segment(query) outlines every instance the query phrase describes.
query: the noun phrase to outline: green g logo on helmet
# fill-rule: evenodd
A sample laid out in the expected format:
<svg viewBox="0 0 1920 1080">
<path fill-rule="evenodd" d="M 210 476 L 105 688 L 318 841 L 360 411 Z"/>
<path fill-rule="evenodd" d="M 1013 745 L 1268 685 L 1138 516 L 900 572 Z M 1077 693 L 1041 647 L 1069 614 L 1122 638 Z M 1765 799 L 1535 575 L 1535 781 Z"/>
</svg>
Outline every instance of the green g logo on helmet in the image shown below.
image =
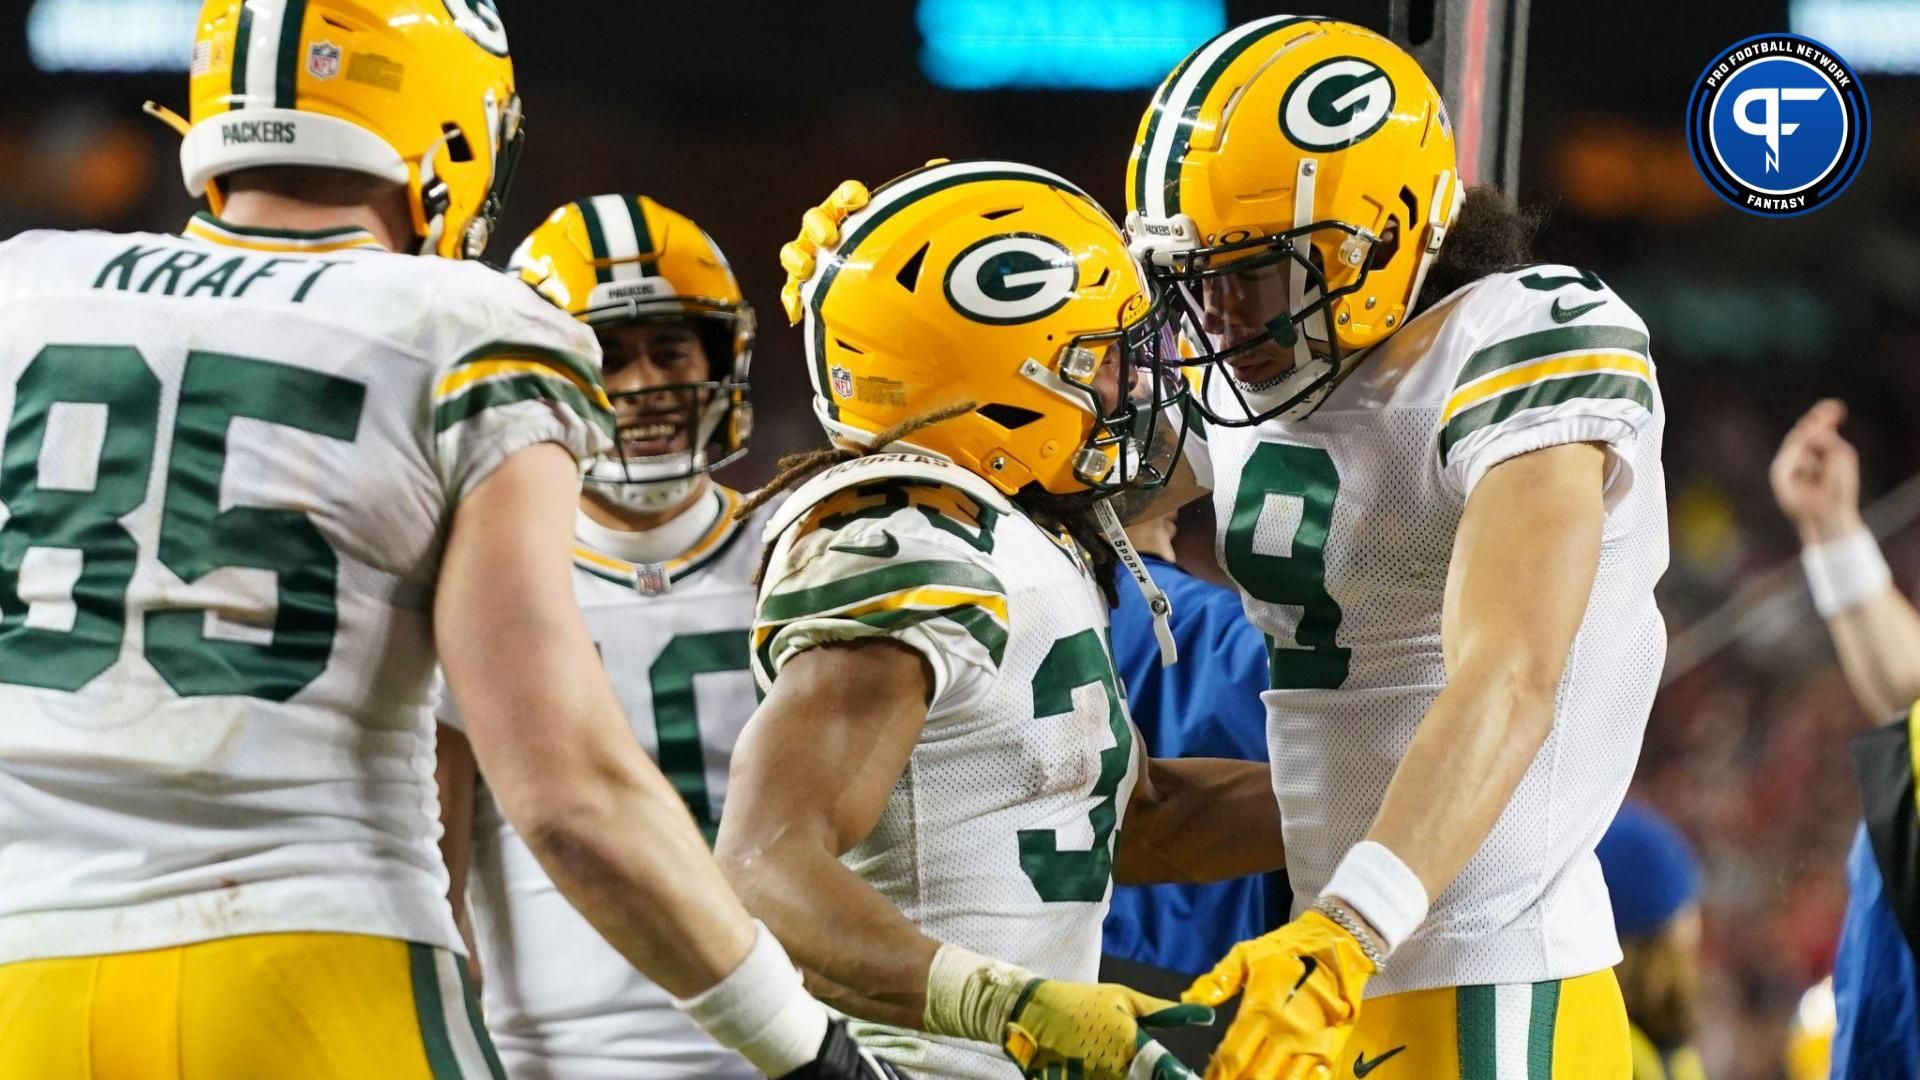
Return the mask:
<svg viewBox="0 0 1920 1080">
<path fill-rule="evenodd" d="M 1354 145 L 1377 131 L 1387 120 L 1395 100 L 1395 88 L 1384 70 L 1369 61 L 1355 57 L 1335 57 L 1315 65 L 1302 74 L 1283 95 L 1279 119 L 1283 131 L 1293 143 L 1307 150 L 1332 151 Z"/>
<path fill-rule="evenodd" d="M 1062 307 L 1074 294 L 1078 285 L 1078 265 L 1068 248 L 1040 235 L 1021 233 L 990 237 L 967 247 L 951 265 L 944 281 L 945 294 L 952 307 L 971 320 L 992 325 L 1014 325 L 1039 319 Z"/>
<path fill-rule="evenodd" d="M 508 41 L 503 21 L 499 13 L 496 0 L 443 0 L 456 25 L 485 50 L 493 55 L 504 57 L 509 55 Z"/>
</svg>

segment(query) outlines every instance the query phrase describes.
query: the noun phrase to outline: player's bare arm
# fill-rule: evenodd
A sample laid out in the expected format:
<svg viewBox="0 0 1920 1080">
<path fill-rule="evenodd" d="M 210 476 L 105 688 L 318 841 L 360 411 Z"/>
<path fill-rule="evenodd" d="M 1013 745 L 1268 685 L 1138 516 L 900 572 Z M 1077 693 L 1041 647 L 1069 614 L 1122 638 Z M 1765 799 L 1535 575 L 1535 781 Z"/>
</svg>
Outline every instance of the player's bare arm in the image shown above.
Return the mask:
<svg viewBox="0 0 1920 1080">
<path fill-rule="evenodd" d="M 1204 758 L 1161 759 L 1143 758 L 1141 773 L 1116 842 L 1114 877 L 1118 884 L 1205 883 L 1280 870 L 1285 867 L 1284 841 L 1268 763 Z"/>
<path fill-rule="evenodd" d="M 1895 586 L 1874 539 L 1861 518 L 1859 503 L 1860 478 L 1858 454 L 1838 429 L 1847 416 L 1845 404 L 1831 399 L 1818 402 L 1790 429 L 1772 463 L 1769 477 L 1778 504 L 1800 533 L 1804 562 L 1817 605 L 1826 621 L 1853 694 L 1865 712 L 1878 721 L 1920 699 L 1920 613 Z"/>
<path fill-rule="evenodd" d="M 1433 897 L 1440 895 L 1483 842 L 1554 724 L 1554 700 L 1571 646 L 1585 612 L 1599 558 L 1607 454 L 1592 444 L 1568 444 L 1524 454 L 1492 468 L 1468 500 L 1454 548 L 1441 623 L 1449 682 L 1429 709 L 1399 767 L 1368 837 L 1401 857 Z"/>
<path fill-rule="evenodd" d="M 832 1003 L 864 1018 L 914 1028 L 923 1026 L 929 968 L 940 943 L 924 936 L 890 903 L 839 861 L 839 856 L 873 828 L 910 756 L 925 720 L 930 679 L 918 653 L 887 641 L 812 648 L 789 661 L 737 744 L 730 780 L 729 802 L 716 845 L 716 857 L 744 901 L 780 937 L 797 963 L 841 987 L 858 988 L 859 1000 Z"/>
</svg>

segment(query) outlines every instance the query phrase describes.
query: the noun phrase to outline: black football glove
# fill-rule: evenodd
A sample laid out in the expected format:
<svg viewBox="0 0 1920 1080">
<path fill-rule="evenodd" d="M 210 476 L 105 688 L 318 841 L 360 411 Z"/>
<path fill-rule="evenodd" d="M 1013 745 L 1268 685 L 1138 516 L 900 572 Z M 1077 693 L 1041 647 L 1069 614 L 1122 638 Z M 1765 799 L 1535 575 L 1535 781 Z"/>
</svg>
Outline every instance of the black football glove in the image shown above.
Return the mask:
<svg viewBox="0 0 1920 1080">
<path fill-rule="evenodd" d="M 835 1020 L 830 1025 L 814 1061 L 787 1074 L 778 1080 L 906 1080 L 894 1067 L 860 1047 L 848 1031 L 844 1020 Z"/>
</svg>

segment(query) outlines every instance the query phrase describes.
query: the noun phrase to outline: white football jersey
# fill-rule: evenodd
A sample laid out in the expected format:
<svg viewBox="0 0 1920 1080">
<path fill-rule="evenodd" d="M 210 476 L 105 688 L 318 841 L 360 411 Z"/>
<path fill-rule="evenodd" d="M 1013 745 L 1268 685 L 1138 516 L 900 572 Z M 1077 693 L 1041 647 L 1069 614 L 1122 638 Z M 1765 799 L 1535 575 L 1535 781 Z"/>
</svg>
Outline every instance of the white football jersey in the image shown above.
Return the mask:
<svg viewBox="0 0 1920 1080">
<path fill-rule="evenodd" d="M 924 655 L 935 681 L 925 728 L 878 824 L 842 860 L 929 936 L 1024 966 L 1050 979 L 1096 980 L 1110 889 L 1113 842 L 1136 779 L 1135 739 L 1107 646 L 1108 608 L 1074 544 L 1039 527 L 985 482 L 953 464 L 916 455 L 882 453 L 837 466 L 801 486 L 767 533 L 776 545 L 761 591 L 755 630 L 755 673 L 766 687 L 797 653 L 824 643 L 885 636 Z M 999 1048 L 872 1024 L 853 1026 L 863 1043 L 918 1076 L 999 1079 L 1020 1076 Z"/>
<path fill-rule="evenodd" d="M 462 951 L 445 899 L 432 762 L 436 667 L 430 616 L 445 533 L 457 504 L 514 451 L 551 440 L 584 461 L 612 443 L 594 336 L 519 283 L 479 265 L 389 254 L 360 229 L 301 234 L 235 229 L 202 215 L 181 235 L 34 232 L 0 245 L 0 439 L 0 961 L 142 950 L 263 932 L 340 932 L 391 937 Z"/>
<path fill-rule="evenodd" d="M 1297 910 L 1312 903 L 1349 847 L 1364 837 L 1415 730 L 1447 680 L 1441 641 L 1442 605 L 1456 533 L 1466 501 L 1487 469 L 1523 453 L 1573 441 L 1604 444 L 1610 454 L 1602 548 L 1595 583 L 1561 683 L 1552 732 L 1485 843 L 1368 990 L 1370 996 L 1442 986 L 1533 982 L 1579 975 L 1615 965 L 1621 959 L 1595 846 L 1617 809 L 1633 772 L 1665 652 L 1665 634 L 1652 589 L 1669 562 L 1661 449 L 1664 415 L 1642 320 L 1595 276 L 1563 266 L 1539 266 L 1486 278 L 1451 295 L 1365 356 L 1316 410 L 1303 419 L 1208 431 L 1221 564 L 1239 585 L 1249 617 L 1272 642 L 1268 737 Z"/>
<path fill-rule="evenodd" d="M 675 1009 L 671 995 L 636 971 L 560 894 L 483 785 L 475 802 L 474 852 L 466 895 L 485 976 L 483 990 L 487 1024 L 510 1075 L 533 1080 L 744 1080 L 762 1075 Z M 742 501 L 736 493 L 714 486 L 714 525 L 684 555 L 659 566 L 635 565 L 577 542 L 574 555 L 576 595 L 617 696 L 640 743 L 678 789 L 711 843 L 721 813 L 733 747 L 757 703 L 749 656 L 760 533 L 772 511 L 765 507 L 745 523 L 732 520 Z M 442 720 L 458 728 L 460 721 L 450 701 L 442 705 Z"/>
</svg>

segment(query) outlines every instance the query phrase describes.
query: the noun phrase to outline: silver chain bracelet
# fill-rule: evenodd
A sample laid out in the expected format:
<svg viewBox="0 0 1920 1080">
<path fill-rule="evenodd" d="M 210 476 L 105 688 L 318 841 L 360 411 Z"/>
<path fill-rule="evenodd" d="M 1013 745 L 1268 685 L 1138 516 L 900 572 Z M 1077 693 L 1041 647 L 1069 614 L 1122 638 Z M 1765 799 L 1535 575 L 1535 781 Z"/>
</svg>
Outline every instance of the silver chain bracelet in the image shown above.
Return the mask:
<svg viewBox="0 0 1920 1080">
<path fill-rule="evenodd" d="M 1343 905 L 1332 902 L 1323 897 L 1310 909 L 1320 913 L 1352 936 L 1358 944 L 1362 952 L 1373 965 L 1377 974 L 1384 969 L 1386 955 L 1375 942 L 1373 934 L 1362 926 L 1358 918 Z"/>
</svg>

